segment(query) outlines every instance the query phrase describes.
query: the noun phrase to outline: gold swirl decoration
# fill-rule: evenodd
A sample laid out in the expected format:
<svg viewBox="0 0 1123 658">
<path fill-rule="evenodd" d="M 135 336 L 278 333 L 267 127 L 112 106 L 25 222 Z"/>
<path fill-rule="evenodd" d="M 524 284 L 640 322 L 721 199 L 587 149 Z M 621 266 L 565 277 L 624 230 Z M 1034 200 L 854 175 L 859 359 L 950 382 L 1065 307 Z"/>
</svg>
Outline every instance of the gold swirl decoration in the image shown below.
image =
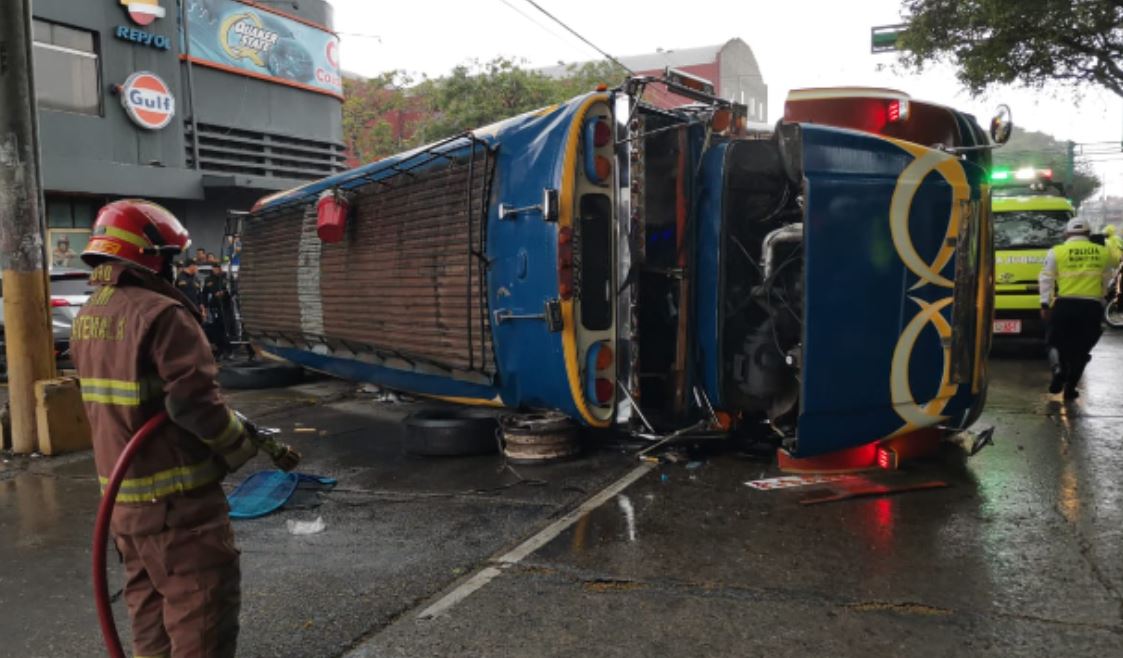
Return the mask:
<svg viewBox="0 0 1123 658">
<path fill-rule="evenodd" d="M 919 310 L 902 331 L 894 349 L 890 377 L 891 398 L 894 410 L 906 423 L 889 436 L 896 436 L 939 423 L 947 418 L 941 415 L 958 387 L 950 382 L 952 327 L 941 311 L 953 303 L 954 282 L 940 274 L 954 256 L 965 202 L 969 197 L 970 189 L 964 170 L 953 156 L 908 142 L 889 140 L 915 158 L 900 174 L 891 202 L 889 220 L 894 247 L 905 266 L 920 279 L 909 290 L 913 291 L 931 285 L 949 290 L 948 295 L 930 303 L 913 296 L 908 298 L 919 306 Z M 913 201 L 925 178 L 934 171 L 941 175 L 951 188 L 952 199 L 945 238 L 934 261 L 929 264 L 917 253 L 908 227 Z M 923 404 L 917 402 L 912 393 L 909 374 L 911 356 L 922 331 L 930 323 L 936 330 L 943 346 L 943 366 L 937 393 L 931 400 Z"/>
</svg>

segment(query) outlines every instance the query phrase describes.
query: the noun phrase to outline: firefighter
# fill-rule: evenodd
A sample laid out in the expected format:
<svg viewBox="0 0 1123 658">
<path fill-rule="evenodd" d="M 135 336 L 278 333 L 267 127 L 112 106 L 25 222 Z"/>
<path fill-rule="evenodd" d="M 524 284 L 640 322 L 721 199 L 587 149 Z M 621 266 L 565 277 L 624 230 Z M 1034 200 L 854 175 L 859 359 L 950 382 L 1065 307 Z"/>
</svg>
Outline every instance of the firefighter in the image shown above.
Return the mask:
<svg viewBox="0 0 1123 658">
<path fill-rule="evenodd" d="M 111 528 L 126 571 L 124 594 L 132 624 L 135 655 L 183 658 L 208 656 L 233 657 L 239 628 L 240 567 L 221 479 L 253 457 L 258 449 L 242 422 L 225 403 L 215 380 L 217 369 L 201 325 L 200 311 L 173 286 L 172 259 L 189 247 L 189 234 L 169 211 L 145 200 L 120 200 L 102 207 L 82 259 L 94 269 L 90 280 L 94 291 L 74 322 L 71 346 L 92 431 L 96 466 L 103 488 L 128 439 L 157 411 L 166 408 L 172 420 L 137 453 L 117 497 Z"/>
<path fill-rule="evenodd" d="M 1079 397 L 1077 385 L 1090 358 L 1090 353 L 1102 333 L 1101 322 L 1105 295 L 1118 262 L 1109 249 L 1090 240 L 1090 229 L 1086 221 L 1080 218 L 1072 218 L 1065 227 L 1065 242 L 1049 250 L 1039 277 L 1041 316 L 1048 325 L 1049 356 L 1052 378 L 1048 389 L 1050 393 L 1063 393 L 1066 401 Z"/>
</svg>

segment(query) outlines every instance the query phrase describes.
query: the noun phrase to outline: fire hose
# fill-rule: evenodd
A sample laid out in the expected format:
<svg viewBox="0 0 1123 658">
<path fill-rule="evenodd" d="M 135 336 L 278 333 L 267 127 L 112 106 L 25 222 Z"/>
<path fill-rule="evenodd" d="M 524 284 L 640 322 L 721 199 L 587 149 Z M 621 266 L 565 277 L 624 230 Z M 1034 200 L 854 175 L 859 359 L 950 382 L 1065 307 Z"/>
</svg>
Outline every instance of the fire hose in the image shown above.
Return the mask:
<svg viewBox="0 0 1123 658">
<path fill-rule="evenodd" d="M 92 568 L 94 595 L 99 623 L 108 654 L 112 658 L 126 658 L 113 616 L 107 582 L 106 565 L 106 548 L 110 523 L 118 492 L 135 455 L 156 431 L 169 420 L 168 412 L 161 411 L 146 422 L 130 439 L 113 468 L 98 508 L 93 535 Z M 286 471 L 292 470 L 299 462 L 301 455 L 290 447 L 273 439 L 276 430 L 259 429 L 238 413 L 246 429 L 247 438 L 272 458 L 275 465 Z"/>
</svg>

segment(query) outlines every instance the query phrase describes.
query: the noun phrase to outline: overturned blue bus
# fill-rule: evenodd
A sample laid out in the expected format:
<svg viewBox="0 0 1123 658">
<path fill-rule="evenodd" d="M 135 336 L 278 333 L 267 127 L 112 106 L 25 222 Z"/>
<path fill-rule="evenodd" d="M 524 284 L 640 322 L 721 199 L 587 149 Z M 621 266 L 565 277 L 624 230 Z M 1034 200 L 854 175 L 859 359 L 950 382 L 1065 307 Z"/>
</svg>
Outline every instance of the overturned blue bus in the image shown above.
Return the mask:
<svg viewBox="0 0 1123 658">
<path fill-rule="evenodd" d="M 985 399 L 993 285 L 989 192 L 984 177 L 991 142 L 971 116 L 885 89 L 818 89 L 793 92 L 774 132 L 747 131 L 744 108 L 669 79 L 635 78 L 618 89 L 592 93 L 265 198 L 244 221 L 240 290 L 245 331 L 261 351 L 328 374 L 454 402 L 561 411 L 590 427 L 670 431 L 707 421 L 769 428 L 798 457 L 822 454 L 930 427 L 966 428 L 978 417 Z M 674 111 L 644 105 L 643 89 L 656 83 L 694 101 Z M 325 210 L 343 225 L 335 237 L 324 239 Z"/>
</svg>

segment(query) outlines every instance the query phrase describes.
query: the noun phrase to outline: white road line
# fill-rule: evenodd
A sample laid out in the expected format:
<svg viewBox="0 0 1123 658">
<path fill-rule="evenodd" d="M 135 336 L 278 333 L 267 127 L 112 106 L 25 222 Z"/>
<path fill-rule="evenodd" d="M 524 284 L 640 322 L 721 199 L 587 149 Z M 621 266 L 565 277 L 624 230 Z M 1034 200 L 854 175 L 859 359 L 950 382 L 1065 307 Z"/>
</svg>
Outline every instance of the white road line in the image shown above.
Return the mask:
<svg viewBox="0 0 1123 658">
<path fill-rule="evenodd" d="M 418 619 L 429 619 L 440 615 L 487 584 L 502 573 L 500 568 L 490 566 L 478 572 L 447 595 L 443 597 L 418 615 Z"/>
<path fill-rule="evenodd" d="M 599 507 L 645 475 L 656 466 L 651 463 L 643 463 L 618 480 L 587 500 L 581 505 L 552 523 L 518 546 L 494 561 L 499 566 L 488 566 L 478 572 L 453 590 L 420 613 L 417 619 L 430 619 L 440 615 L 489 583 L 501 574 L 502 570 L 521 561 L 551 541 L 581 518 Z"/>
</svg>

